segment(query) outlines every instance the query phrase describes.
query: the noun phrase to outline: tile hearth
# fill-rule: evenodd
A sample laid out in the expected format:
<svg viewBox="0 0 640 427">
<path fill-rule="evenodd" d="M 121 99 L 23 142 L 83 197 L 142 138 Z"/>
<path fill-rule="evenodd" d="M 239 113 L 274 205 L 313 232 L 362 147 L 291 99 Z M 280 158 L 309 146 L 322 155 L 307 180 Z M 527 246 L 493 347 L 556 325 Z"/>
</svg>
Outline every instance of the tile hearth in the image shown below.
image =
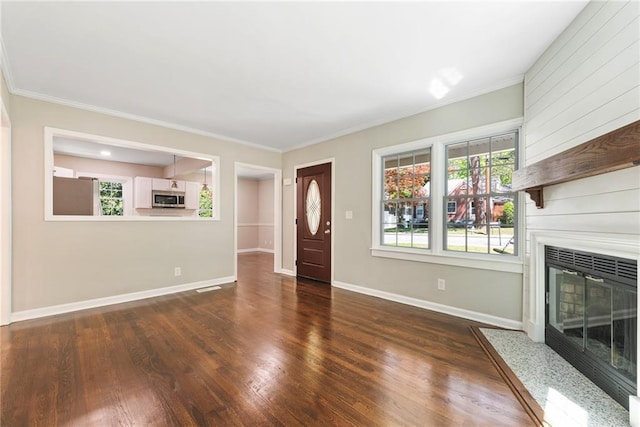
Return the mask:
<svg viewBox="0 0 640 427">
<path fill-rule="evenodd" d="M 479 329 L 541 407 L 544 411 L 545 420 L 552 426 L 583 427 L 617 427 L 629 425 L 629 412 L 578 371 L 547 345 L 534 342 L 523 332 L 481 328 Z"/>
</svg>

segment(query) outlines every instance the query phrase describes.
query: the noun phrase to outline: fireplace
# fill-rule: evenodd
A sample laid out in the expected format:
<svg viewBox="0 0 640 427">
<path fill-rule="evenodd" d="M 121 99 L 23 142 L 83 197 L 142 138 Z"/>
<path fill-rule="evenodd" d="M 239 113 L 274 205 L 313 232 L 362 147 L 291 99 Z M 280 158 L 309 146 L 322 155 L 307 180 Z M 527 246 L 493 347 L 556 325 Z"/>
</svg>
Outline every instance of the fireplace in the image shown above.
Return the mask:
<svg viewBox="0 0 640 427">
<path fill-rule="evenodd" d="M 637 393 L 637 261 L 628 259 L 550 246 L 545 246 L 546 307 L 545 342 L 575 367 L 626 408 L 629 409 L 629 396 Z"/>
</svg>

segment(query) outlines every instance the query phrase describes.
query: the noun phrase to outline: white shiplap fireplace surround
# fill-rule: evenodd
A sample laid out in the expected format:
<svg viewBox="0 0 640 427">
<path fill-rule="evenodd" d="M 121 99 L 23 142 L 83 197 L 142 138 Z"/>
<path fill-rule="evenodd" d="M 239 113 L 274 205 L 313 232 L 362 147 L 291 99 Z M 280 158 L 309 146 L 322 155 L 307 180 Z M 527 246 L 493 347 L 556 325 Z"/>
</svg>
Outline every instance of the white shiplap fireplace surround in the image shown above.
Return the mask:
<svg viewBox="0 0 640 427">
<path fill-rule="evenodd" d="M 525 281 L 523 306 L 524 310 L 524 328 L 528 335 L 534 342 L 545 342 L 545 246 L 553 246 L 573 250 L 588 252 L 634 260 L 640 264 L 640 242 L 635 236 L 616 235 L 597 233 L 545 231 L 531 231 L 529 238 L 529 246 L 530 250 L 528 272 L 529 280 Z M 629 406 L 630 410 L 631 426 L 640 425 L 640 396 L 630 396 Z M 640 343 L 640 330 L 637 342 Z"/>
</svg>

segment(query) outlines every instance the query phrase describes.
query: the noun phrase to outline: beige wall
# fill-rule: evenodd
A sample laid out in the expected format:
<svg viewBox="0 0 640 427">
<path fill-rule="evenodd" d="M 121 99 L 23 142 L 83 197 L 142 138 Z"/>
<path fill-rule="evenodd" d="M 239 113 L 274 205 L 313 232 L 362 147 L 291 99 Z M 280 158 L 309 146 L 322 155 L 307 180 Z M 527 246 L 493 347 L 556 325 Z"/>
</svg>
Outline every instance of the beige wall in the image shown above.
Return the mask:
<svg viewBox="0 0 640 427">
<path fill-rule="evenodd" d="M 238 178 L 237 204 L 238 208 L 237 216 L 238 238 L 238 251 L 246 250 L 258 248 L 259 231 L 258 222 L 259 217 L 258 210 L 258 185 L 259 181 L 254 179 Z"/>
<path fill-rule="evenodd" d="M 125 119 L 17 96 L 11 96 L 13 142 L 13 311 L 20 311 L 201 281 L 233 276 L 234 255 L 233 248 L 234 162 L 238 161 L 279 169 L 282 156 L 278 153 Z M 53 127 L 220 156 L 220 221 L 204 222 L 190 221 L 176 222 L 109 221 L 101 222 L 44 222 L 44 126 Z M 182 276 L 174 277 L 172 269 L 177 266 L 182 267 Z"/>
<path fill-rule="evenodd" d="M 265 250 L 270 251 L 274 249 L 274 196 L 273 179 L 268 179 L 262 180 L 247 178 L 238 178 L 238 250 Z"/>
<path fill-rule="evenodd" d="M 274 250 L 274 184 L 273 179 L 264 179 L 259 181 L 258 188 L 258 203 L 259 209 L 258 213 L 259 217 L 259 231 L 258 248 L 269 250 Z"/>
<path fill-rule="evenodd" d="M 355 285 L 517 321 L 521 321 L 522 275 L 518 274 L 371 257 L 371 176 L 372 150 L 383 147 L 454 132 L 521 117 L 523 113 L 523 86 L 519 84 L 477 97 L 322 143 L 285 153 L 283 157 L 283 178 L 294 179 L 294 166 L 329 158 L 335 158 L 335 215 L 333 227 L 334 247 L 334 280 Z M 283 269 L 293 270 L 293 237 L 293 193 L 295 185 L 283 186 Z M 437 278 L 446 279 L 447 292 L 437 291 Z M 353 220 L 344 219 L 346 210 L 353 211 Z"/>
</svg>

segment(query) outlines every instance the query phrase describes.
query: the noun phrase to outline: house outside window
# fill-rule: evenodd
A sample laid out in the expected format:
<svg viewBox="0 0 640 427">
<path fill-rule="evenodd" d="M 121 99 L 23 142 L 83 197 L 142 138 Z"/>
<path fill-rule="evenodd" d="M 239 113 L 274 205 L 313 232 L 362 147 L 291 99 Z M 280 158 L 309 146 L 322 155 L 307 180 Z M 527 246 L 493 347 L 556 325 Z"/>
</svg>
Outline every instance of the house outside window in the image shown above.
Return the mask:
<svg viewBox="0 0 640 427">
<path fill-rule="evenodd" d="M 447 214 L 455 214 L 457 210 L 457 205 L 455 200 L 453 201 L 448 201 L 447 206 Z"/>
</svg>

